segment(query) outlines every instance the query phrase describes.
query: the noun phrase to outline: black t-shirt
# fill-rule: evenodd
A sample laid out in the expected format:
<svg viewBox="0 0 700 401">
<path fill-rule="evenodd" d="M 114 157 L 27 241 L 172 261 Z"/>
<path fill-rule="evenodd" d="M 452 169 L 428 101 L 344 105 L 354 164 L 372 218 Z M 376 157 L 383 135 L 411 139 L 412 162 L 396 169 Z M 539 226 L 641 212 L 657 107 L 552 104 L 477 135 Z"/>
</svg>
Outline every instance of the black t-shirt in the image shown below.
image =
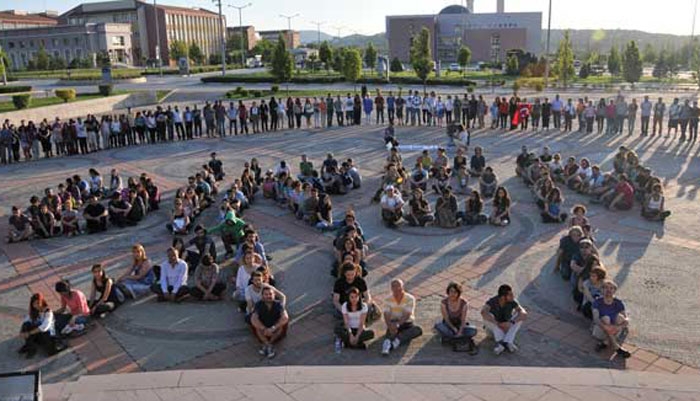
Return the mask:
<svg viewBox="0 0 700 401">
<path fill-rule="evenodd" d="M 484 168 L 485 168 L 485 159 L 483 155 L 482 156 L 478 156 L 474 155 L 471 159 L 470 165 L 472 170 L 480 170 Z"/>
<path fill-rule="evenodd" d="M 13 215 L 9 217 L 9 222 L 15 229 L 19 231 L 23 231 L 26 229 L 26 225 L 30 222 L 29 218 L 22 214 L 23 215 L 17 216 Z"/>
<path fill-rule="evenodd" d="M 505 303 L 502 307 L 499 303 L 499 296 L 495 296 L 488 300 L 486 304 L 489 306 L 490 310 L 489 312 L 495 317 L 496 321 L 500 323 L 509 321 L 513 316 L 513 310 L 518 309 L 519 305 L 517 301 L 515 300 Z"/>
<path fill-rule="evenodd" d="M 282 315 L 284 311 L 284 309 L 279 301 L 273 301 L 271 309 L 267 307 L 264 301 L 260 300 L 262 301 L 257 302 L 253 311 L 257 314 L 258 318 L 265 327 L 270 328 L 278 322 Z"/>
<path fill-rule="evenodd" d="M 211 169 L 216 173 L 218 174 L 219 173 L 222 171 L 222 163 L 221 161 L 216 159 L 211 159 L 208 164 Z"/>
<path fill-rule="evenodd" d="M 84 212 L 87 215 L 91 217 L 98 217 L 102 215 L 106 209 L 105 208 L 101 203 L 96 203 L 98 204 L 89 204 L 85 207 Z"/>
<path fill-rule="evenodd" d="M 341 277 L 335 282 L 333 292 L 335 295 L 336 293 L 340 295 L 340 305 L 348 301 L 348 297 L 347 293 L 350 288 L 353 287 L 357 288 L 362 295 L 367 291 L 367 287 L 366 283 L 364 279 L 360 277 L 355 277 L 352 283 L 348 283 L 345 277 Z"/>
<path fill-rule="evenodd" d="M 572 259 L 576 258 L 580 258 L 580 251 L 578 243 L 573 240 L 568 234 L 560 239 L 559 249 L 563 251 L 564 262 L 568 264 L 570 263 Z"/>
<path fill-rule="evenodd" d="M 520 153 L 522 154 L 519 154 L 516 160 L 516 164 L 520 167 L 523 168 L 529 165 L 529 154 L 525 153 Z"/>
</svg>

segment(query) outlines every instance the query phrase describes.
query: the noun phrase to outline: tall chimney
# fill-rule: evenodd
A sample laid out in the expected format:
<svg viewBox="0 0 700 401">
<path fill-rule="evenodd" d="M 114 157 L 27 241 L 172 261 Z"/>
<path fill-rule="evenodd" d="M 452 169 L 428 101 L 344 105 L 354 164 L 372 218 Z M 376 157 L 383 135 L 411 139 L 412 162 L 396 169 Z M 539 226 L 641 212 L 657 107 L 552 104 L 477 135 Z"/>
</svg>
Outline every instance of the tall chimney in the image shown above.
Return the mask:
<svg viewBox="0 0 700 401">
<path fill-rule="evenodd" d="M 506 12 L 504 10 L 505 7 L 504 4 L 505 0 L 497 0 L 497 13 L 502 13 Z"/>
<path fill-rule="evenodd" d="M 467 7 L 470 13 L 474 13 L 474 0 L 467 0 Z"/>
</svg>

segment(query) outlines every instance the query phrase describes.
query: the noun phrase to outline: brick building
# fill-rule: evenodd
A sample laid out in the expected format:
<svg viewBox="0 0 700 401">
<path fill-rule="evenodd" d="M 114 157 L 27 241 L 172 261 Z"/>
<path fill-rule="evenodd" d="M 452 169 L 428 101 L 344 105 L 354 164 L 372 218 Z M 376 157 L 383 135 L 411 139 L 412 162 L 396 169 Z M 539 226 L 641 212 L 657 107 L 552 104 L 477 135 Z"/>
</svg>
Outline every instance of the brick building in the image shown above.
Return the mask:
<svg viewBox="0 0 700 401">
<path fill-rule="evenodd" d="M 408 62 L 411 44 L 414 36 L 424 27 L 428 28 L 432 42 L 432 54 L 436 61 L 440 61 L 443 66 L 456 61 L 459 48 L 466 45 L 472 52 L 472 61 L 505 61 L 507 49 L 522 49 L 536 55 L 541 54 L 541 34 L 542 12 L 506 13 L 504 7 L 504 0 L 498 0 L 497 13 L 473 13 L 473 0 L 469 0 L 466 7 L 459 5 L 448 6 L 435 15 L 386 16 L 386 34 L 389 47 L 390 59 L 396 57 L 403 62 Z"/>
<path fill-rule="evenodd" d="M 243 37 L 246 44 L 247 44 L 246 49 L 248 51 L 252 50 L 255 46 L 257 42 L 256 31 L 254 26 L 243 26 L 242 28 L 237 26 L 238 27 L 227 27 L 227 38 L 230 38 L 242 32 Z"/>
<path fill-rule="evenodd" d="M 40 13 L 29 13 L 19 10 L 7 10 L 5 11 L 0 11 L 0 31 L 15 29 L 32 28 L 46 26 L 53 26 L 57 25 L 57 13 L 48 11 Z"/>
<path fill-rule="evenodd" d="M 298 48 L 301 44 L 299 31 L 281 30 L 271 30 L 269 31 L 260 31 L 259 34 L 261 38 L 272 42 L 277 42 L 279 35 L 282 34 L 286 41 L 287 49 L 293 49 Z"/>
</svg>

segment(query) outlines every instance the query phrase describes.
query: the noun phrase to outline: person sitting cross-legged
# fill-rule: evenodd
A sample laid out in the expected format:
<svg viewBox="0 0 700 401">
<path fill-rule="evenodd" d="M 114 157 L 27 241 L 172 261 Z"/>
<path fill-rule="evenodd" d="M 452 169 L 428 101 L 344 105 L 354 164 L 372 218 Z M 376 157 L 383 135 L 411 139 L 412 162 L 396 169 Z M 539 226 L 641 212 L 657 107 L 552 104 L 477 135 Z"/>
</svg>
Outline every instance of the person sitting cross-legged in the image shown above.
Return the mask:
<svg viewBox="0 0 700 401">
<path fill-rule="evenodd" d="M 397 349 L 401 344 L 405 344 L 422 335 L 423 332 L 421 327 L 414 324 L 415 316 L 415 297 L 404 290 L 404 284 L 402 280 L 394 278 L 391 282 L 391 289 L 392 295 L 384 300 L 384 318 L 387 328 L 382 347 L 382 355 L 388 355 L 392 349 Z"/>
<path fill-rule="evenodd" d="M 344 262 L 340 268 L 340 274 L 334 285 L 332 296 L 332 300 L 334 308 L 334 316 L 338 318 L 342 318 L 342 307 L 348 300 L 348 292 L 350 288 L 355 288 L 359 290 L 364 303 L 370 308 L 374 308 L 373 302 L 366 282 L 361 276 L 361 267 L 351 262 Z"/>
<path fill-rule="evenodd" d="M 390 227 L 395 227 L 402 217 L 402 210 L 404 202 L 399 191 L 392 185 L 388 185 L 385 189 L 385 193 L 381 198 L 380 205 L 381 203 L 381 215 L 384 222 L 386 224 Z"/>
<path fill-rule="evenodd" d="M 106 231 L 107 227 L 107 218 L 109 214 L 108 210 L 100 203 L 96 195 L 90 195 L 88 202 L 83 211 L 83 216 L 86 222 L 87 232 L 91 234 Z"/>
<path fill-rule="evenodd" d="M 226 286 L 221 278 L 219 265 L 215 263 L 214 257 L 210 254 L 205 254 L 196 268 L 194 275 L 194 285 L 189 290 L 191 295 L 198 300 L 213 301 L 222 299 Z"/>
<path fill-rule="evenodd" d="M 608 346 L 615 351 L 617 355 L 623 358 L 628 358 L 632 355 L 622 347 L 624 341 L 628 333 L 629 320 L 626 314 L 624 303 L 614 296 L 618 286 L 612 280 L 605 280 L 602 286 L 603 297 L 594 300 L 592 308 L 594 325 L 592 334 L 599 342 L 596 347 L 596 351 L 601 351 Z"/>
<path fill-rule="evenodd" d="M 50 356 L 55 354 L 61 350 L 55 338 L 55 322 L 54 315 L 45 299 L 41 293 L 36 293 L 31 296 L 29 306 L 29 313 L 21 327 L 20 336 L 25 342 L 18 352 L 26 355 L 27 359 L 34 357 L 38 350 L 42 349 Z"/>
<path fill-rule="evenodd" d="M 32 239 L 34 233 L 30 219 L 25 215 L 22 212 L 17 206 L 12 206 L 12 214 L 9 219 L 8 239 L 8 243 L 10 243 Z"/>
<path fill-rule="evenodd" d="M 85 294 L 80 290 L 71 288 L 69 281 L 64 279 L 55 283 L 55 291 L 60 295 L 61 301 L 61 307 L 54 312 L 55 321 L 55 330 L 62 335 L 66 336 L 72 333 L 83 333 L 90 315 L 90 311 Z"/>
<path fill-rule="evenodd" d="M 476 351 L 476 346 L 473 341 L 473 337 L 477 334 L 476 328 L 469 325 L 467 318 L 468 308 L 468 303 L 462 296 L 462 286 L 452 281 L 448 286 L 446 292 L 447 296 L 441 303 L 441 307 L 442 321 L 435 325 L 435 329 L 440 335 L 443 344 L 448 344 L 452 345 L 454 351 L 465 351 L 475 355 Z"/>
<path fill-rule="evenodd" d="M 246 307 L 246 314 L 245 319 L 246 323 L 251 324 L 251 318 L 257 303 L 262 300 L 262 291 L 267 286 L 272 288 L 276 299 L 280 301 L 283 307 L 286 306 L 286 295 L 270 284 L 265 282 L 265 268 L 262 267 L 252 273 L 250 283 L 245 291 Z"/>
<path fill-rule="evenodd" d="M 362 296 L 359 289 L 351 286 L 347 292 L 347 301 L 343 304 L 341 308 L 343 319 L 343 324 L 337 326 L 335 330 L 336 340 L 336 349 L 340 350 L 343 345 L 348 348 L 361 349 L 367 349 L 366 342 L 374 338 L 374 332 L 370 329 L 366 329 L 367 318 L 369 309 L 367 304 L 362 301 Z"/>
<path fill-rule="evenodd" d="M 517 351 L 517 347 L 514 342 L 518 331 L 521 327 L 522 323 L 527 317 L 527 312 L 515 299 L 512 288 L 508 285 L 504 284 L 498 288 L 498 295 L 489 299 L 481 310 L 481 314 L 484 320 L 485 328 L 492 332 L 496 343 L 494 351 L 498 356 L 506 349 L 512 353 Z"/>
<path fill-rule="evenodd" d="M 131 268 L 118 278 L 116 284 L 126 296 L 135 299 L 148 294 L 156 278 L 155 272 L 151 265 L 150 260 L 146 254 L 145 248 L 141 244 L 137 243 L 132 246 L 132 254 L 133 258 Z"/>
<path fill-rule="evenodd" d="M 262 291 L 262 300 L 256 303 L 253 314 L 251 318 L 251 323 L 254 334 L 262 345 L 258 353 L 271 359 L 276 355 L 273 345 L 286 336 L 289 319 L 288 314 L 282 302 L 275 300 L 275 292 L 269 285 L 265 285 Z"/>
<path fill-rule="evenodd" d="M 178 251 L 172 247 L 167 249 L 167 260 L 160 266 L 160 278 L 159 283 L 156 283 L 151 286 L 151 291 L 157 295 L 159 302 L 169 301 L 180 302 L 188 295 L 189 291 L 187 284 L 188 271 L 187 264 L 184 260 L 180 259 Z"/>
</svg>

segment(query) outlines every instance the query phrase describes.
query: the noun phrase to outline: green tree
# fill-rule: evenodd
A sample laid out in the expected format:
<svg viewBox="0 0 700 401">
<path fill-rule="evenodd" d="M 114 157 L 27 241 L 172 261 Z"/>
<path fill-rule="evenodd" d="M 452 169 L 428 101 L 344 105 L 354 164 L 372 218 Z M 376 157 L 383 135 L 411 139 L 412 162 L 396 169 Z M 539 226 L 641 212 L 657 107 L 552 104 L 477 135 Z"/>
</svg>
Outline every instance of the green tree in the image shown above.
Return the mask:
<svg viewBox="0 0 700 401">
<path fill-rule="evenodd" d="M 308 68 L 314 71 L 316 70 L 316 66 L 318 59 L 318 58 L 317 54 L 313 53 L 311 53 L 308 58 Z"/>
<path fill-rule="evenodd" d="M 668 53 L 666 50 L 661 50 L 663 51 L 659 52 L 652 72 L 652 76 L 656 78 L 663 79 L 668 76 L 668 67 L 667 63 Z"/>
<path fill-rule="evenodd" d="M 373 72 L 377 64 L 377 51 L 375 47 L 372 42 L 369 42 L 365 50 L 364 55 L 364 60 L 365 64 L 369 70 Z"/>
<path fill-rule="evenodd" d="M 650 44 L 652 43 L 647 43 L 644 48 L 642 58 L 644 62 L 650 64 L 654 64 L 656 61 L 658 56 L 656 51 L 652 45 Z"/>
<path fill-rule="evenodd" d="M 170 59 L 177 61 L 184 57 L 188 57 L 189 51 L 187 43 L 179 40 L 176 40 L 170 43 L 169 53 Z"/>
<path fill-rule="evenodd" d="M 65 60 L 61 57 L 60 56 L 56 57 L 52 56 L 49 56 L 49 69 L 52 70 L 57 70 L 66 69 L 67 65 Z M 80 60 L 79 58 L 75 58 L 74 60 Z"/>
<path fill-rule="evenodd" d="M 344 74 L 344 64 L 345 50 L 347 49 L 342 48 L 338 48 L 334 53 L 333 57 L 332 66 L 333 70 L 337 72 L 337 73 Z"/>
<path fill-rule="evenodd" d="M 615 76 L 619 74 L 621 69 L 621 57 L 617 47 L 613 46 L 610 51 L 608 58 L 608 70 L 611 75 Z"/>
<path fill-rule="evenodd" d="M 575 73 L 574 62 L 574 55 L 568 29 L 565 33 L 564 38 L 560 41 L 557 53 L 557 57 L 555 67 L 556 72 L 558 75 L 558 79 L 563 85 L 566 88 L 569 81 L 573 78 Z"/>
<path fill-rule="evenodd" d="M 326 72 L 330 70 L 333 59 L 333 50 L 328 41 L 323 41 L 319 48 L 319 59 L 324 65 Z"/>
<path fill-rule="evenodd" d="M 242 46 L 245 51 L 248 49 L 248 44 L 247 35 L 243 35 L 239 32 L 236 32 L 227 37 L 226 42 L 226 48 L 227 52 L 239 51 L 240 53 Z M 240 43 L 243 42 L 243 44 Z"/>
<path fill-rule="evenodd" d="M 668 76 L 671 80 L 675 78 L 679 72 L 680 67 L 679 64 L 679 59 L 678 55 L 674 52 L 669 52 L 666 61 Z"/>
<path fill-rule="evenodd" d="M 41 70 L 48 70 L 49 68 L 50 58 L 43 45 L 40 45 L 39 49 L 36 54 L 35 57 L 36 69 Z"/>
<path fill-rule="evenodd" d="M 396 73 L 402 72 L 403 70 L 403 65 L 400 60 L 396 56 L 391 62 L 390 67 L 390 71 Z"/>
<path fill-rule="evenodd" d="M 642 61 L 639 49 L 634 41 L 630 41 L 626 47 L 624 55 L 624 60 L 623 75 L 626 82 L 633 84 L 641 79 L 642 73 Z"/>
<path fill-rule="evenodd" d="M 276 48 L 275 43 L 265 39 L 261 39 L 263 40 L 258 41 L 251 51 L 252 54 L 257 55 L 262 55 L 262 61 L 266 63 L 271 62 L 273 54 Z"/>
<path fill-rule="evenodd" d="M 203 64 L 205 60 L 205 56 L 202 50 L 198 45 L 196 42 L 192 42 L 189 47 L 189 57 L 195 64 L 199 65 Z"/>
<path fill-rule="evenodd" d="M 272 54 L 271 68 L 271 72 L 277 82 L 288 82 L 292 77 L 293 66 L 294 64 L 292 56 L 286 49 L 286 42 L 281 34 L 280 34 Z"/>
<path fill-rule="evenodd" d="M 346 80 L 351 82 L 356 83 L 360 77 L 362 72 L 362 58 L 359 50 L 353 48 L 351 49 L 346 49 L 344 53 L 343 68 L 343 74 Z"/>
<path fill-rule="evenodd" d="M 97 52 L 95 56 L 96 62 L 98 67 L 109 67 L 111 64 L 111 59 L 108 52 L 104 51 Z"/>
<path fill-rule="evenodd" d="M 466 67 L 469 63 L 470 62 L 472 53 L 469 47 L 463 46 L 458 51 L 457 61 L 460 66 L 462 70 L 462 75 L 464 75 L 466 68 Z"/>
<path fill-rule="evenodd" d="M 519 61 L 516 55 L 512 55 L 507 58 L 506 63 L 506 75 L 512 76 L 516 76 L 519 75 Z"/>
<path fill-rule="evenodd" d="M 433 68 L 434 63 L 431 54 L 431 50 L 430 31 L 425 27 L 423 27 L 417 36 L 413 38 L 413 42 L 410 49 L 410 63 L 416 75 L 423 83 L 425 93 L 426 87 L 427 79 Z"/>
<path fill-rule="evenodd" d="M 586 63 L 585 63 L 581 65 L 579 72 L 579 78 L 584 79 L 588 78 L 590 75 L 590 64 Z"/>
<path fill-rule="evenodd" d="M 10 67 L 9 62 L 9 60 L 5 52 L 0 47 L 0 59 L 2 59 L 2 62 L 0 62 L 0 80 L 4 73 L 5 74 L 7 69 Z"/>
</svg>

